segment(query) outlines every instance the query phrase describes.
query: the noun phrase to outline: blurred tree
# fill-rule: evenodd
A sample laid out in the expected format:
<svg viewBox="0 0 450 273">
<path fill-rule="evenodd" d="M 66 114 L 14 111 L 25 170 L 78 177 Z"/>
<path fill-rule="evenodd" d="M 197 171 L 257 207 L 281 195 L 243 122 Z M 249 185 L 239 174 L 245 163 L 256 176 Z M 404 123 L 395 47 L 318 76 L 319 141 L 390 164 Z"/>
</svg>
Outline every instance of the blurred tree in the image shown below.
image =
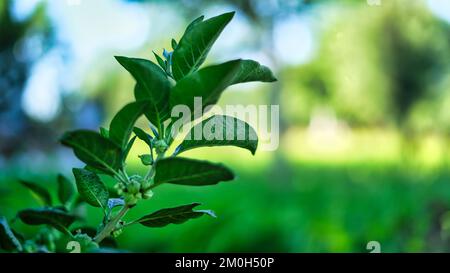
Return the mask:
<svg viewBox="0 0 450 273">
<path fill-rule="evenodd" d="M 7 0 L 0 3 L 0 109 L 0 155 L 9 156 L 22 149 L 24 144 L 31 144 L 36 137 L 36 130 L 40 131 L 39 126 L 34 126 L 32 121 L 27 117 L 22 108 L 22 98 L 24 87 L 29 76 L 32 65 L 40 56 L 36 56 L 35 52 L 26 52 L 26 50 L 37 51 L 37 48 L 27 48 L 27 38 L 33 35 L 39 35 L 42 44 L 38 46 L 45 50 L 51 42 L 52 35 L 49 23 L 45 16 L 45 5 L 40 5 L 27 19 L 19 20 L 13 17 L 13 0 Z"/>
</svg>

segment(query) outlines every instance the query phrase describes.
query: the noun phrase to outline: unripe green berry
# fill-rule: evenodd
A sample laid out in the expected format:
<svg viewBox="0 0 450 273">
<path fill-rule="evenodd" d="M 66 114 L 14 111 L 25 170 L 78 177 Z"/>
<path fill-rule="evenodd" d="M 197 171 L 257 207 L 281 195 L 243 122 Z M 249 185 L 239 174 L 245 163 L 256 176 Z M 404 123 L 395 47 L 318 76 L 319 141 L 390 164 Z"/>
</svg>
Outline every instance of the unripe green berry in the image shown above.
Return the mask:
<svg viewBox="0 0 450 273">
<path fill-rule="evenodd" d="M 137 204 L 138 200 L 134 195 L 128 194 L 127 194 L 124 199 L 125 203 L 129 206 L 135 206 Z"/>
<path fill-rule="evenodd" d="M 141 185 L 138 181 L 134 180 L 132 180 L 127 186 L 128 193 L 132 194 L 132 195 L 136 194 L 140 191 Z"/>
<path fill-rule="evenodd" d="M 153 191 L 149 190 L 147 190 L 143 195 L 143 199 L 147 199 L 145 200 L 152 198 L 154 194 Z"/>
</svg>

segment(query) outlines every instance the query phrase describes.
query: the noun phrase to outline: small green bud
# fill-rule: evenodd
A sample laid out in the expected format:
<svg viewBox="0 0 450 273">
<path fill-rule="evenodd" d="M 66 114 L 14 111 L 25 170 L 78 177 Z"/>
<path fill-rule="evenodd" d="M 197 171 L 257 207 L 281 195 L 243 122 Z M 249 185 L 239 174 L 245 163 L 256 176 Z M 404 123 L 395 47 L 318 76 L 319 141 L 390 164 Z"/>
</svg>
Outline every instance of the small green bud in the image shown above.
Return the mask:
<svg viewBox="0 0 450 273">
<path fill-rule="evenodd" d="M 143 195 L 143 199 L 147 200 L 148 199 L 152 198 L 154 194 L 153 191 L 150 190 L 146 191 Z"/>
<path fill-rule="evenodd" d="M 146 166 L 150 166 L 154 164 L 153 159 L 151 155 L 150 154 L 146 154 L 144 155 L 140 155 L 139 157 L 141 160 L 142 164 Z"/>
<path fill-rule="evenodd" d="M 141 183 L 141 191 L 144 192 L 148 190 L 153 184 L 153 181 L 151 180 L 143 180 Z"/>
<path fill-rule="evenodd" d="M 160 154 L 165 153 L 167 151 L 168 147 L 167 143 L 163 140 L 157 140 L 155 141 L 154 142 L 154 146 L 156 150 L 157 153 Z"/>
<path fill-rule="evenodd" d="M 136 194 L 140 191 L 141 185 L 138 181 L 132 180 L 127 186 L 128 193 L 132 194 L 132 195 Z"/>
<path fill-rule="evenodd" d="M 115 238 L 119 237 L 123 232 L 123 229 L 118 229 L 112 232 L 112 236 Z"/>
<path fill-rule="evenodd" d="M 134 195 L 128 194 L 127 194 L 124 199 L 125 203 L 129 206 L 135 206 L 137 204 L 138 200 Z"/>
</svg>

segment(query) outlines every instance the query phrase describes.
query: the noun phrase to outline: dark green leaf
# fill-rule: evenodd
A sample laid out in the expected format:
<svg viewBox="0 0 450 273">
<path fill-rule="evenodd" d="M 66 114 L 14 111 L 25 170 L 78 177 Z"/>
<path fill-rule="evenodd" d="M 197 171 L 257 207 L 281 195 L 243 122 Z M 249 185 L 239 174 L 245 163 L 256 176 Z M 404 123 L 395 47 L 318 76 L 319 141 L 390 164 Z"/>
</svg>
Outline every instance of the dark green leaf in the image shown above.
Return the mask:
<svg viewBox="0 0 450 273">
<path fill-rule="evenodd" d="M 258 139 L 256 131 L 251 126 L 245 122 L 236 118 L 228 116 L 214 116 L 194 126 L 186 138 L 178 148 L 177 150 L 177 154 L 193 149 L 201 147 L 224 146 L 237 146 L 249 150 L 254 155 L 256 152 L 258 144 Z M 203 132 L 200 138 L 196 140 L 195 131 Z"/>
<path fill-rule="evenodd" d="M 123 162 L 125 162 L 133 145 L 134 145 L 135 139 L 136 141 L 137 136 L 134 136 L 129 142 L 127 146 L 123 152 Z"/>
<path fill-rule="evenodd" d="M 139 223 L 147 227 L 164 227 L 170 224 L 181 224 L 187 222 L 188 220 L 198 218 L 204 215 L 209 215 L 215 217 L 214 213 L 211 211 L 198 211 L 192 210 L 196 207 L 202 205 L 198 203 L 193 203 L 195 204 L 186 205 L 173 208 L 163 209 L 143 217 L 137 221 Z"/>
<path fill-rule="evenodd" d="M 75 193 L 74 187 L 73 183 L 69 179 L 62 175 L 58 175 L 57 181 L 58 183 L 58 197 L 60 201 L 62 204 L 66 204 L 71 200 Z"/>
<path fill-rule="evenodd" d="M 20 181 L 21 184 L 27 188 L 40 200 L 41 200 L 44 205 L 52 206 L 52 202 L 50 194 L 47 190 L 47 189 L 37 184 L 24 181 Z"/>
<path fill-rule="evenodd" d="M 242 60 L 238 72 L 233 81 L 233 85 L 234 84 L 259 81 L 260 82 L 274 82 L 277 80 L 270 69 L 268 67 L 264 66 L 257 62 L 252 60 Z"/>
<path fill-rule="evenodd" d="M 75 177 L 78 191 L 79 193 L 87 203 L 95 207 L 99 207 L 106 208 L 109 197 L 109 193 L 104 183 L 100 180 L 99 176 L 94 173 L 84 169 L 73 169 L 73 173 Z"/>
<path fill-rule="evenodd" d="M 117 170 L 122 167 L 122 160 L 121 148 L 111 141 L 103 137 L 99 134 L 91 131 L 79 130 L 80 131 L 69 132 L 64 135 L 61 141 L 63 145 L 73 148 L 75 155 L 82 161 L 91 167 L 109 174 L 115 174 Z"/>
<path fill-rule="evenodd" d="M 171 43 L 173 50 L 177 50 L 176 49 L 178 45 L 178 44 L 175 39 L 172 39 Z"/>
<path fill-rule="evenodd" d="M 67 229 L 76 219 L 76 217 L 70 214 L 59 209 L 51 208 L 41 208 L 39 209 L 28 209 L 20 211 L 18 215 L 22 222 L 29 225 L 49 225 L 57 229 L 62 232 L 67 234 L 69 233 Z"/>
<path fill-rule="evenodd" d="M 153 159 L 152 155 L 148 154 L 144 154 L 146 155 L 140 155 L 139 157 L 141 160 L 142 164 L 146 166 L 150 166 L 153 165 Z"/>
<path fill-rule="evenodd" d="M 150 148 L 152 145 L 151 140 L 152 142 L 152 137 L 144 131 L 141 129 L 137 127 L 135 127 L 134 130 L 133 130 L 137 137 L 146 143 Z"/>
<path fill-rule="evenodd" d="M 123 149 L 126 149 L 127 146 L 136 121 L 143 115 L 149 103 L 148 101 L 137 101 L 139 102 L 134 102 L 127 105 L 119 111 L 113 119 L 111 123 L 109 133 L 110 139 Z"/>
<path fill-rule="evenodd" d="M 193 22 L 188 28 L 186 32 L 178 44 L 173 54 L 172 72 L 176 82 L 180 80 L 194 72 L 202 65 L 215 42 L 218 38 L 224 29 L 232 19 L 235 13 L 231 12 L 203 21 L 202 17 Z"/>
<path fill-rule="evenodd" d="M 203 22 L 205 17 L 203 15 L 197 18 L 189 24 L 185 31 L 185 33 L 187 33 L 200 23 Z"/>
<path fill-rule="evenodd" d="M 5 217 L 0 217 L 0 249 L 2 249 L 8 251 L 17 251 L 21 252 L 23 250 L 22 245 L 19 239 L 15 236 L 14 232 L 9 226 L 7 221 Z"/>
<path fill-rule="evenodd" d="M 156 167 L 155 185 L 159 185 L 165 183 L 176 184 L 180 185 L 201 186 L 214 185 L 224 181 L 230 181 L 234 179 L 234 174 L 226 167 L 220 164 L 215 164 L 205 161 L 201 161 L 184 158 L 171 157 L 169 158 L 163 159 L 157 162 Z"/>
<path fill-rule="evenodd" d="M 199 71 L 194 73 L 178 82 L 176 86 L 172 90 L 170 99 L 171 107 L 172 108 L 178 105 L 185 105 L 189 107 L 193 116 L 196 116 L 202 113 L 195 113 L 194 104 L 194 97 L 202 97 L 203 110 L 208 106 L 209 106 L 217 103 L 222 93 L 229 85 L 233 83 L 233 80 L 240 66 L 240 60 L 235 60 L 223 64 L 207 67 Z"/>
<path fill-rule="evenodd" d="M 100 133 L 102 137 L 109 139 L 109 130 L 105 128 L 101 127 L 100 129 Z"/>
<path fill-rule="evenodd" d="M 168 101 L 171 85 L 165 72 L 155 64 L 149 60 L 121 57 L 116 57 L 119 63 L 126 69 L 127 69 L 137 82 L 135 90 L 135 96 L 137 101 L 145 100 L 149 100 L 149 109 L 145 114 L 148 119 L 156 126 L 160 129 L 163 121 L 169 117 L 170 111 Z"/>
<path fill-rule="evenodd" d="M 163 59 L 156 53 L 154 51 L 153 53 L 160 67 L 165 71 L 167 70 L 167 66 Z"/>
</svg>

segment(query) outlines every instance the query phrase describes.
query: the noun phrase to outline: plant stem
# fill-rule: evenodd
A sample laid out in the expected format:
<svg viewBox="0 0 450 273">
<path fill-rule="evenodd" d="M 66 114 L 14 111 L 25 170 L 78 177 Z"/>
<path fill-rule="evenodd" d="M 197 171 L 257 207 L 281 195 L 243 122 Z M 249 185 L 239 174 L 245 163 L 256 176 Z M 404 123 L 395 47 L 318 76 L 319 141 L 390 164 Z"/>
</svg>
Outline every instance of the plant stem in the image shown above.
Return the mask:
<svg viewBox="0 0 450 273">
<path fill-rule="evenodd" d="M 102 231 L 98 233 L 94 239 L 94 240 L 96 243 L 100 243 L 102 241 L 111 234 L 111 233 L 116 227 L 116 226 L 121 219 L 125 216 L 128 211 L 129 211 L 130 207 L 126 206 L 124 206 L 114 218 L 108 223 L 106 225 L 102 230 Z"/>
</svg>

